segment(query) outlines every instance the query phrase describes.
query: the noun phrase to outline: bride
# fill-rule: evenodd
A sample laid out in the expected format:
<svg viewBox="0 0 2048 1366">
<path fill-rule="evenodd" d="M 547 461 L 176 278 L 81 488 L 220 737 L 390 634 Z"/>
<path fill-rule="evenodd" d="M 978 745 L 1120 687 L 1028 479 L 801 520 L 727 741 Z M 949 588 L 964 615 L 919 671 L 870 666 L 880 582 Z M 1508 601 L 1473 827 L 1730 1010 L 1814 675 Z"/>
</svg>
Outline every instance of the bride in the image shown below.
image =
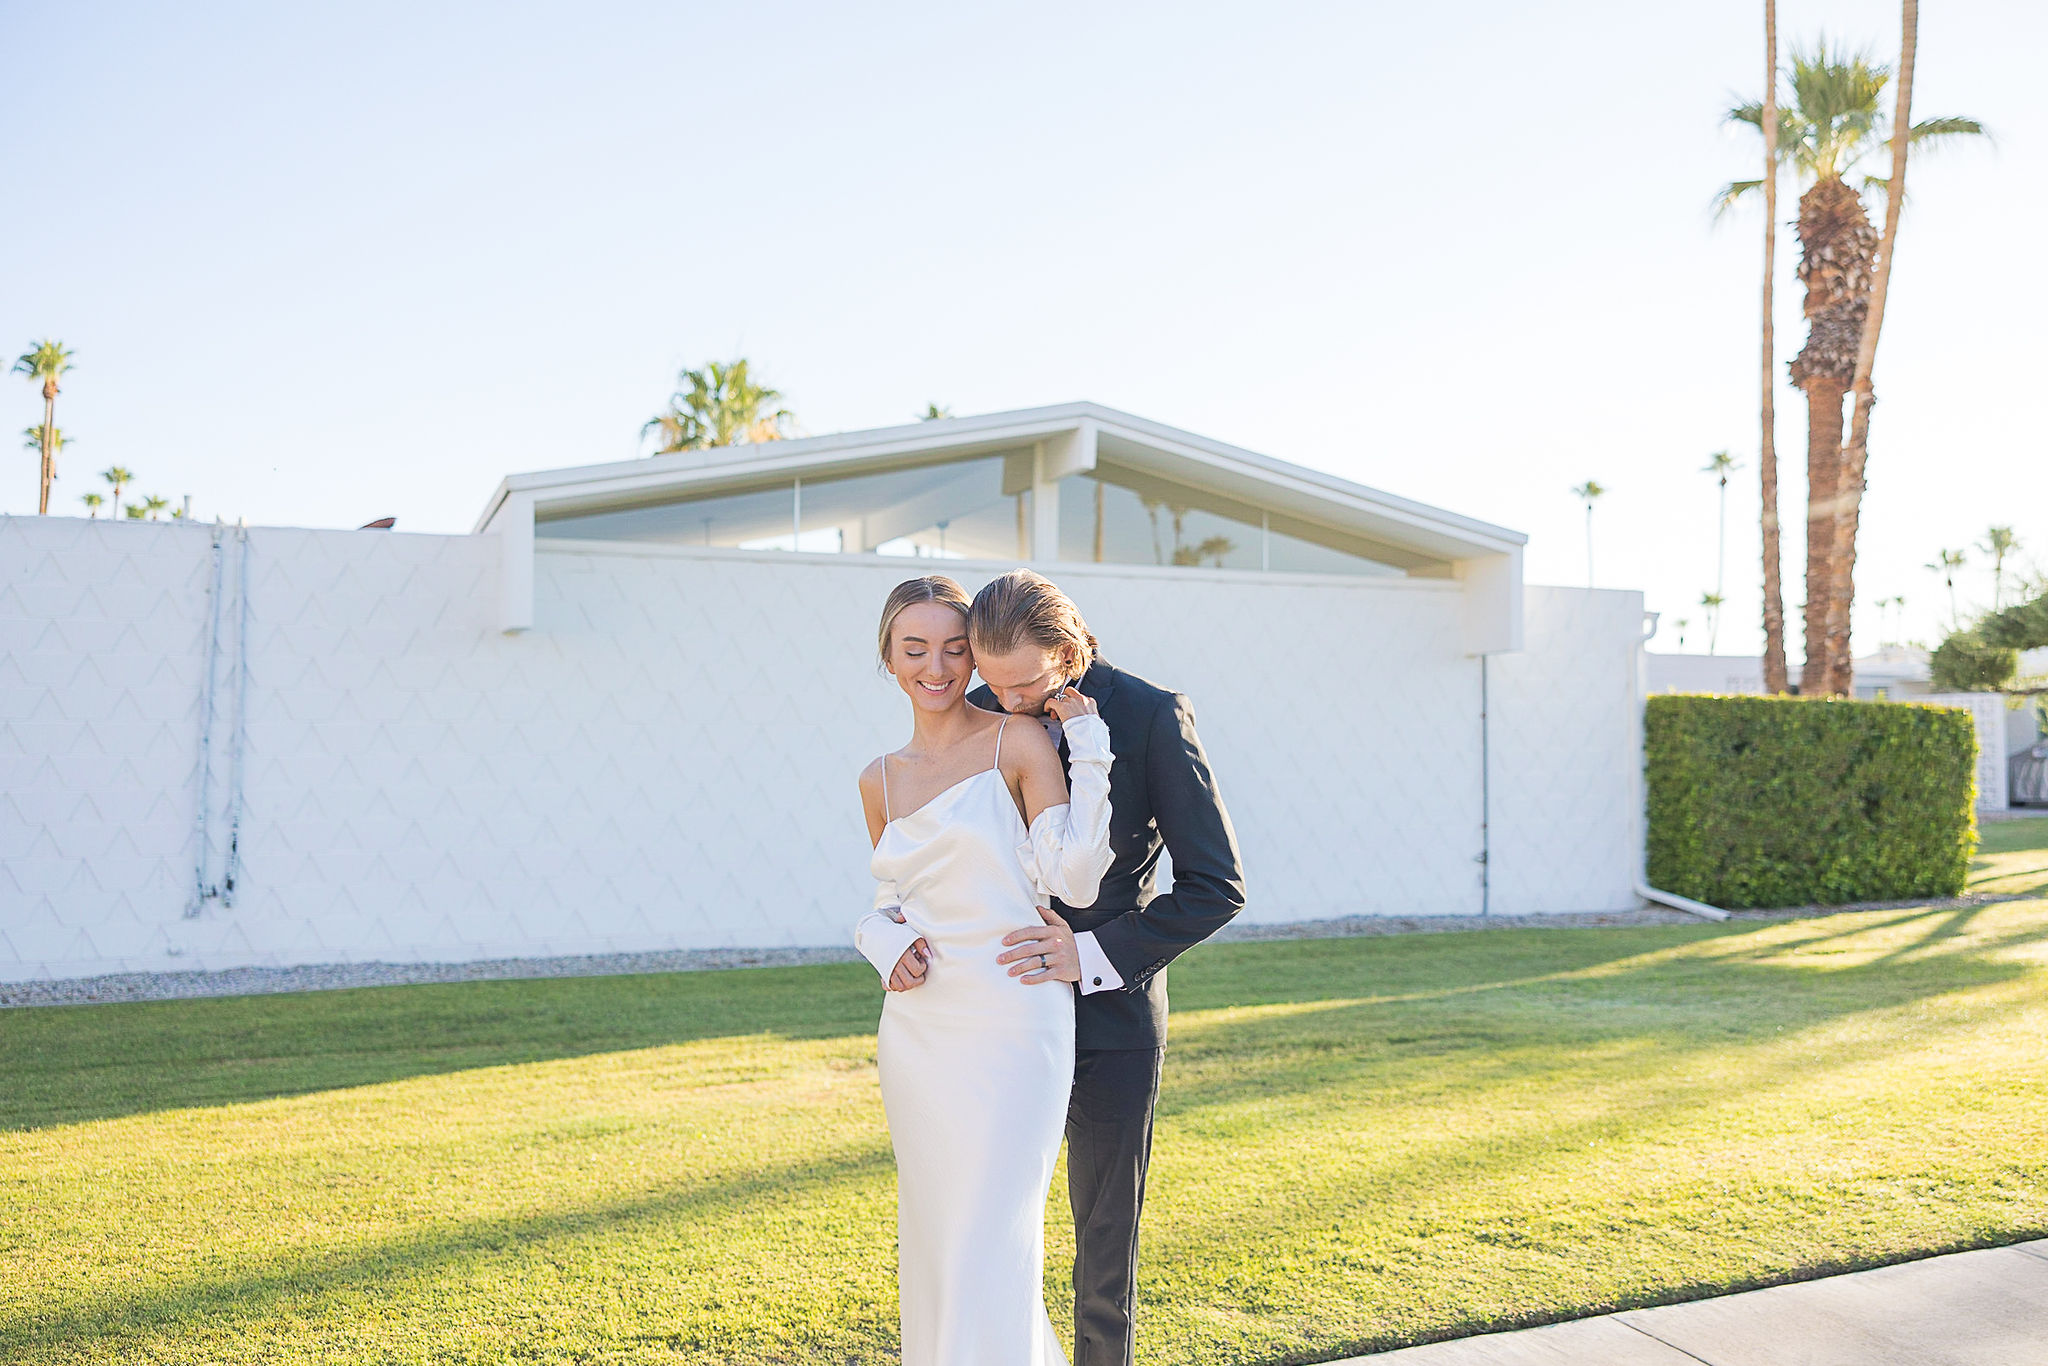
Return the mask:
<svg viewBox="0 0 2048 1366">
<path fill-rule="evenodd" d="M 905 1366 L 1067 1366 L 1043 1298 L 1043 1210 L 1064 1127 L 1075 1059 L 1071 931 L 1049 908 L 1053 895 L 1075 908 L 1091 905 L 1108 865 L 1110 738 L 1093 702 L 1068 685 L 1048 702 L 1067 738 L 1075 790 L 1070 801 L 1056 744 L 1035 718 L 985 712 L 965 700 L 974 665 L 968 634 L 969 598 L 952 578 L 930 575 L 897 585 L 884 605 L 877 639 L 881 661 L 911 702 L 912 735 L 907 745 L 870 763 L 859 778 L 878 888 L 874 910 L 856 927 L 855 942 L 888 984 L 877 1036 L 880 1083 L 898 1168 L 900 1326 Z M 1003 965 L 1006 934 L 1036 928 L 1055 949 Z"/>
</svg>

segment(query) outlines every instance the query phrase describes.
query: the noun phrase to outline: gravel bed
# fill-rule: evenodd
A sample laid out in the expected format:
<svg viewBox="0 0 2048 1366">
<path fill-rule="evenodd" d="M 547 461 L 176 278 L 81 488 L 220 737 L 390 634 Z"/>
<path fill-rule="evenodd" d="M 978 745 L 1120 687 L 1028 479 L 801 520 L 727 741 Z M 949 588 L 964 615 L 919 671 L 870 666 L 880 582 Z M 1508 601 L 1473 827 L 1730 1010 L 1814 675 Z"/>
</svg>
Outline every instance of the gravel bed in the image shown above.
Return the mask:
<svg viewBox="0 0 2048 1366">
<path fill-rule="evenodd" d="M 616 975 L 834 963 L 860 961 L 852 947 L 687 950 L 430 963 L 367 962 L 279 967 L 256 966 L 210 971 L 132 972 L 77 978 L 0 984 L 0 1008 L 130 1002 L 465 981 Z M 1700 924 L 1696 917 L 1674 910 L 1653 908 L 1627 911 L 1478 916 L 1371 916 L 1227 927 L 1214 936 L 1218 942 L 1236 942 L 1517 929 L 1555 929 Z M 1733 912 L 1736 920 L 1781 920 L 1852 911 L 1917 908 L 1931 910 L 1962 909 L 2036 894 L 1978 895 L 1937 902 L 1920 900 Z"/>
<path fill-rule="evenodd" d="M 56 980 L 0 983 L 0 1007 L 127 1002 L 465 981 L 610 975 L 803 965 L 857 961 L 855 949 L 829 947 L 692 950 L 483 960 L 447 963 L 409 963 L 367 962 L 280 967 L 258 966 L 208 971 L 135 972 Z"/>
</svg>

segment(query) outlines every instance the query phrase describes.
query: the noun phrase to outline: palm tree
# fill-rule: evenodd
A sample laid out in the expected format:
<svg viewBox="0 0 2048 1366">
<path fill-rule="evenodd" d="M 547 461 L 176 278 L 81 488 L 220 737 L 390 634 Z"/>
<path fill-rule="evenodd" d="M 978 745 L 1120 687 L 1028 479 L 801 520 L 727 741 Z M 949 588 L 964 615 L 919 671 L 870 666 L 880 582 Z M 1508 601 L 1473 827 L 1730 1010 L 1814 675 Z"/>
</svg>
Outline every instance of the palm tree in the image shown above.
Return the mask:
<svg viewBox="0 0 2048 1366">
<path fill-rule="evenodd" d="M 1764 655 L 1762 660 L 1764 691 L 1773 696 L 1790 690 L 1785 648 L 1777 459 L 1775 447 L 1775 393 L 1774 300 L 1779 132 L 1777 100 L 1778 68 L 1775 0 L 1765 0 L 1765 83 L 1759 121 L 1765 142 L 1763 188 L 1765 207 L 1762 301 L 1762 375 L 1760 409 L 1760 474 Z"/>
<path fill-rule="evenodd" d="M 1690 623 L 1687 618 L 1677 618 L 1674 623 L 1677 633 L 1680 653 L 1684 650 L 1685 635 Z"/>
<path fill-rule="evenodd" d="M 783 393 L 751 381 L 746 358 L 727 363 L 710 362 L 701 370 L 683 370 L 679 377 L 680 388 L 671 396 L 669 408 L 643 425 L 642 434 L 657 432 L 661 438 L 656 454 L 781 439 L 785 422 L 794 416 L 787 408 L 768 409 Z"/>
<path fill-rule="evenodd" d="M 81 501 L 89 508 L 89 517 L 96 519 L 98 515 L 98 510 L 105 502 L 104 497 L 97 492 L 89 491 L 81 495 Z"/>
<path fill-rule="evenodd" d="M 1844 487 L 1843 400 L 1853 386 L 1874 283 L 1873 265 L 1881 240 L 1846 178 L 1862 158 L 1891 139 L 1882 121 L 1881 98 L 1892 72 L 1863 53 L 1831 49 L 1823 37 L 1811 50 L 1793 50 L 1789 79 L 1794 107 L 1779 112 L 1779 159 L 1763 180 L 1731 183 L 1720 192 L 1717 203 L 1723 209 L 1775 179 L 1775 169 L 1787 162 L 1811 183 L 1800 199 L 1798 232 L 1802 253 L 1798 274 L 1806 290 L 1804 309 L 1809 329 L 1806 344 L 1790 366 L 1790 379 L 1806 394 L 1808 409 L 1808 536 L 1803 695 L 1846 690 L 1847 667 L 1838 671 L 1826 637 L 1838 583 L 1836 533 Z M 1915 144 L 1983 132 L 1978 122 L 1964 118 L 1938 118 L 1909 126 L 1906 140 Z M 1761 127 L 1764 112 L 1759 101 L 1729 109 L 1728 120 Z M 1864 177 L 1865 190 L 1886 182 Z"/>
<path fill-rule="evenodd" d="M 109 516 L 119 516 L 121 491 L 125 484 L 133 480 L 133 473 L 121 466 L 115 465 L 102 472 L 102 478 L 112 486 L 113 490 L 112 508 Z"/>
<path fill-rule="evenodd" d="M 1726 493 L 1729 474 L 1740 467 L 1727 450 L 1713 453 L 1707 466 L 1701 471 L 1716 476 L 1718 484 L 1719 506 L 1717 533 L 1717 572 L 1714 592 L 1717 597 L 1723 592 L 1725 567 L 1725 525 Z"/>
<path fill-rule="evenodd" d="M 1876 604 L 1880 613 L 1880 647 L 1896 643 L 1889 634 L 1892 630 L 1892 618 L 1894 610 L 1900 600 L 1896 595 L 1877 599 Z"/>
<path fill-rule="evenodd" d="M 1986 539 L 1978 544 L 1979 549 L 1992 557 L 1994 580 L 1994 611 L 2003 609 L 2002 592 L 2003 568 L 2006 559 L 2020 548 L 2019 540 L 2010 526 L 1992 526 L 1987 529 Z"/>
<path fill-rule="evenodd" d="M 40 382 L 45 405 L 45 413 L 41 431 L 55 435 L 54 402 L 59 392 L 59 379 L 72 366 L 73 354 L 55 340 L 43 339 L 18 358 L 13 367 L 15 372 L 24 374 L 33 382 Z M 50 485 L 55 476 L 54 463 L 56 451 L 45 441 L 42 451 L 38 515 L 47 514 Z"/>
<path fill-rule="evenodd" d="M 125 515 L 128 519 L 135 520 L 142 520 L 145 514 L 144 509 L 140 506 L 132 504 L 125 509 Z"/>
<path fill-rule="evenodd" d="M 1725 599 L 1717 592 L 1711 592 L 1702 594 L 1700 606 L 1706 610 L 1708 627 L 1710 635 L 1709 654 L 1717 653 L 1718 616 Z"/>
<path fill-rule="evenodd" d="M 168 499 L 161 496 L 152 494 L 146 497 L 142 506 L 149 520 L 157 520 L 159 513 L 169 505 Z"/>
<path fill-rule="evenodd" d="M 1962 550 L 1943 549 L 1939 553 L 1937 561 L 1928 563 L 1924 568 L 1943 576 L 1950 600 L 1952 628 L 1959 620 L 1955 595 L 1954 572 L 1966 564 L 1966 556 Z"/>
<path fill-rule="evenodd" d="M 920 421 L 927 421 L 949 419 L 954 415 L 949 406 L 942 406 L 935 402 L 929 402 L 926 411 L 918 417 Z"/>
<path fill-rule="evenodd" d="M 1905 179 L 1908 148 L 1936 127 L 1943 135 L 1983 133 L 1981 125 L 1966 119 L 1941 119 L 1913 125 L 1910 112 L 1917 47 L 1917 0 L 1902 0 L 1901 57 L 1890 136 L 1891 169 L 1884 185 L 1886 208 L 1869 303 L 1860 336 L 1850 393 L 1853 397 L 1849 433 L 1842 453 L 1842 485 L 1836 509 L 1832 559 L 1833 573 L 1828 615 L 1829 660 L 1837 691 L 1849 689 L 1853 667 L 1851 629 L 1857 537 L 1867 461 L 1869 424 L 1874 401 L 1872 376 L 1906 190 Z"/>
<path fill-rule="evenodd" d="M 62 428 L 53 429 L 43 426 L 32 426 L 24 429 L 24 449 L 42 453 L 42 494 L 44 508 L 46 512 L 49 485 L 59 477 L 55 470 L 56 457 L 62 453 L 68 443 Z"/>
<path fill-rule="evenodd" d="M 1583 484 L 1572 488 L 1572 494 L 1584 502 L 1586 511 L 1587 579 L 1589 589 L 1594 586 L 1594 564 L 1592 522 L 1594 502 L 1609 491 L 1595 480 L 1589 480 Z"/>
</svg>

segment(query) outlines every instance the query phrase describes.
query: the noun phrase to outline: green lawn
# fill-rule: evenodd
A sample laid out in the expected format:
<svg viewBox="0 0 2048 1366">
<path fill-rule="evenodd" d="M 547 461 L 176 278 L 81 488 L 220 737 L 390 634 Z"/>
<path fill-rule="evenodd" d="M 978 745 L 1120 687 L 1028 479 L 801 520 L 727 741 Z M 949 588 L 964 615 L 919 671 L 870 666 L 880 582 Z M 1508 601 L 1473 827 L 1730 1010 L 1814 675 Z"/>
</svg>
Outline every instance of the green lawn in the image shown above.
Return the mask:
<svg viewBox="0 0 2048 1366">
<path fill-rule="evenodd" d="M 1972 909 L 1871 911 L 1797 921 L 1245 943 L 1202 948 L 1173 969 L 1175 1009 L 1144 1245 L 1140 1358 L 1153 1363 L 1293 1362 L 1699 1295 L 2048 1232 L 2048 819 L 1988 827 L 1978 890 L 2037 895 Z M 871 1031 L 881 995 L 869 968 L 856 966 L 391 988 L 294 996 L 0 1012 L 0 1360 L 15 1362 L 880 1362 L 894 1360 L 893 1171 L 876 1088 Z M 1056 1188 L 1048 1287 L 1064 1327 L 1067 1237 Z"/>
</svg>

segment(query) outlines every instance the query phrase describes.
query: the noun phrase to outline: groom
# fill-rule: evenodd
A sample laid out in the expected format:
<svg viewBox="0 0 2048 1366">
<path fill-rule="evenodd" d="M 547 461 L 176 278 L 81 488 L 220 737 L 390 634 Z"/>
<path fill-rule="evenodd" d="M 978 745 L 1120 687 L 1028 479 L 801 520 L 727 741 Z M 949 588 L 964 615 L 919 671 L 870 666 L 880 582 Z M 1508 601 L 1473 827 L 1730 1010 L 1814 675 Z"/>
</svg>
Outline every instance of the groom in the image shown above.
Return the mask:
<svg viewBox="0 0 2048 1366">
<path fill-rule="evenodd" d="M 1189 699 L 1104 662 L 1074 603 L 1054 583 L 1020 568 L 985 585 L 973 601 L 968 631 L 983 682 L 967 699 L 984 709 L 1037 718 L 1069 756 L 1046 699 L 1070 685 L 1094 701 L 1109 731 L 1112 751 L 1110 841 L 1114 858 L 1092 906 L 1076 910 L 1055 899 L 1053 909 L 1061 921 L 1010 933 L 998 961 L 1017 965 L 1045 954 L 1045 970 L 1012 969 L 1029 981 L 1077 984 L 1075 1077 L 1067 1120 L 1069 1193 L 1076 1233 L 1074 1366 L 1130 1366 L 1134 1352 L 1134 1290 L 1138 1233 L 1167 1026 L 1166 964 L 1228 922 L 1244 904 L 1244 883 L 1235 835 L 1195 727 Z M 1156 894 L 1153 883 L 1162 847 L 1172 856 L 1172 891 Z"/>
</svg>

